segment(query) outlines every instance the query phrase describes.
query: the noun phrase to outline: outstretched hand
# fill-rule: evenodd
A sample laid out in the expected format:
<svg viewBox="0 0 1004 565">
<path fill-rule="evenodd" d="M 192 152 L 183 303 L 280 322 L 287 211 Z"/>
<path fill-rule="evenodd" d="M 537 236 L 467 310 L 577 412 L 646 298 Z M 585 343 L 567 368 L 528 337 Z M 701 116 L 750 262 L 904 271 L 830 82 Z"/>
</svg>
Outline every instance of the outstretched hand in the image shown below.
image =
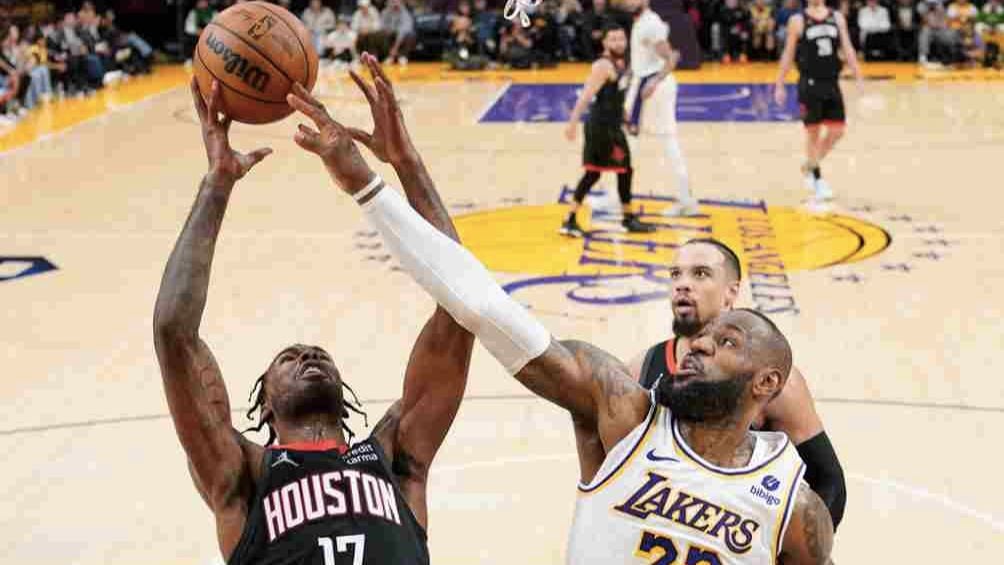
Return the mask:
<svg viewBox="0 0 1004 565">
<path fill-rule="evenodd" d="M 364 53 L 361 59 L 368 69 L 373 79 L 373 86 L 369 85 L 355 71 L 350 71 L 350 75 L 366 97 L 372 112 L 374 127 L 372 134 L 356 128 L 347 129 L 352 138 L 368 147 L 379 160 L 393 164 L 399 164 L 418 157 L 404 123 L 403 116 L 390 80 L 384 72 L 377 59 L 369 53 Z"/>
<path fill-rule="evenodd" d="M 220 108 L 220 86 L 214 79 L 207 103 L 200 90 L 197 81 L 193 78 L 191 82 L 191 90 L 195 107 L 200 121 L 203 139 L 209 163 L 209 171 L 219 182 L 232 184 L 243 177 L 257 164 L 273 151 L 269 148 L 261 148 L 246 154 L 239 153 L 230 147 L 228 135 L 232 120 L 225 116 L 221 117 Z"/>
<path fill-rule="evenodd" d="M 360 153 L 347 128 L 332 118 L 323 104 L 317 100 L 300 84 L 294 84 L 291 93 L 287 95 L 287 103 L 297 111 L 312 120 L 316 129 L 300 123 L 293 140 L 302 148 L 319 156 L 333 179 L 343 191 L 353 194 L 366 186 L 373 177 L 374 173 Z"/>
</svg>

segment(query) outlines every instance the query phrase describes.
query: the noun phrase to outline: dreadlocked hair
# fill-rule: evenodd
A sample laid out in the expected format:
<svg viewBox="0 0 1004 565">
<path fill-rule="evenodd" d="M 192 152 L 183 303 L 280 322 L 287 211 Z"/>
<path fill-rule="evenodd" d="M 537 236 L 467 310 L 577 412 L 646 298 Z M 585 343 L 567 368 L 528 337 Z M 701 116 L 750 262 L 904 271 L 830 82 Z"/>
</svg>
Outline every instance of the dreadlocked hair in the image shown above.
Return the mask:
<svg viewBox="0 0 1004 565">
<path fill-rule="evenodd" d="M 264 418 L 261 414 L 265 399 L 265 390 L 264 381 L 267 373 L 263 373 L 255 382 L 247 400 L 253 403 L 249 408 L 246 414 L 247 419 L 253 421 L 257 418 L 259 424 L 244 429 L 243 434 L 252 431 L 259 432 L 267 425 L 269 436 L 265 446 L 267 447 L 273 444 L 277 438 L 272 422 L 274 415 Z M 361 402 L 352 388 L 342 380 L 341 385 L 344 389 L 348 390 L 352 397 L 352 401 L 344 400 L 341 415 L 343 428 L 348 434 L 348 442 L 351 446 L 355 433 L 347 422 L 350 410 L 364 418 L 364 426 L 368 428 L 368 417 L 362 406 Z"/>
</svg>

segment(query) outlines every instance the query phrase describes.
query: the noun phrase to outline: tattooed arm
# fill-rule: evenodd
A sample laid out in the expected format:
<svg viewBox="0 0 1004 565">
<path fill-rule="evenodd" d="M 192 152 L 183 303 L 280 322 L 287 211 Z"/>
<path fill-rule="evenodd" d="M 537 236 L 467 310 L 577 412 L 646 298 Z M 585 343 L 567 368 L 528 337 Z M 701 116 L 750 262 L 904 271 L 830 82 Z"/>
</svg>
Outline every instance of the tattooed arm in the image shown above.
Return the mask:
<svg viewBox="0 0 1004 565">
<path fill-rule="evenodd" d="M 246 515 L 244 502 L 252 477 L 248 463 L 250 455 L 261 454 L 261 448 L 254 449 L 232 428 L 228 395 L 216 360 L 198 332 L 206 302 L 211 264 L 220 227 L 235 182 L 269 153 L 262 149 L 245 156 L 230 149 L 227 140 L 228 120 L 217 117 L 218 88 L 215 84 L 207 107 L 193 80 L 192 91 L 210 161 L 210 171 L 202 180 L 196 201 L 165 268 L 154 312 L 154 342 L 170 412 L 180 441 L 187 455 L 189 469 L 197 489 L 216 516 L 218 539 L 223 556 L 229 556 L 239 540 Z"/>
<path fill-rule="evenodd" d="M 536 394 L 568 410 L 579 426 L 596 429 L 604 448 L 608 450 L 625 436 L 644 419 L 650 406 L 649 396 L 636 381 L 631 378 L 628 368 L 614 356 L 589 343 L 573 340 L 553 340 L 547 350 L 515 375 L 521 383 Z"/>
<path fill-rule="evenodd" d="M 819 497 L 804 483 L 800 483 L 790 523 L 784 537 L 780 558 L 783 565 L 824 565 L 831 564 L 830 556 L 833 544 L 833 526 L 828 509 Z"/>
</svg>

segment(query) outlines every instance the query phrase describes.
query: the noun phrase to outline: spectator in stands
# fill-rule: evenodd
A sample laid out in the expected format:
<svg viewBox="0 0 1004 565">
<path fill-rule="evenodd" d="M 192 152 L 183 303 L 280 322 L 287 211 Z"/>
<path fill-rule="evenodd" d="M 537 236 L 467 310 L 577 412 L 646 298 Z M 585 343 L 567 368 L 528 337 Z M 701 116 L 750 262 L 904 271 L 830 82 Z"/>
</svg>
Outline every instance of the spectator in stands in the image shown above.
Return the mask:
<svg viewBox="0 0 1004 565">
<path fill-rule="evenodd" d="M 73 17 L 72 11 L 62 17 L 58 18 L 54 24 L 46 26 L 42 29 L 46 39 L 45 45 L 48 55 L 50 68 L 53 72 L 53 77 L 57 85 L 57 92 L 61 90 L 70 96 L 83 95 L 87 93 L 89 88 L 84 57 L 77 49 L 83 50 L 83 43 L 74 43 L 74 38 L 71 26 L 68 33 L 67 16 Z"/>
<path fill-rule="evenodd" d="M 310 0 L 308 7 L 302 13 L 301 18 L 306 28 L 310 31 L 315 44 L 316 51 L 321 52 L 323 48 L 323 41 L 328 34 L 335 28 L 336 24 L 335 14 L 331 8 L 323 5 L 321 0 Z"/>
<path fill-rule="evenodd" d="M 1004 2 L 1001 0 L 988 0 L 984 5 L 977 19 L 976 28 L 977 32 L 984 35 L 989 34 L 1000 35 L 1004 34 Z"/>
<path fill-rule="evenodd" d="M 184 24 L 185 39 L 184 52 L 187 59 L 191 59 L 199 37 L 204 29 L 212 20 L 216 15 L 216 11 L 210 7 L 209 0 L 197 0 L 195 5 L 188 13 Z"/>
<path fill-rule="evenodd" d="M 4 26 L 0 32 L 2 36 L 0 43 L 0 105 L 5 124 L 14 121 L 28 112 L 24 107 L 23 100 L 28 87 L 27 82 L 30 78 L 18 67 L 15 50 L 11 43 L 11 31 L 15 26 Z"/>
<path fill-rule="evenodd" d="M 784 0 L 781 8 L 777 11 L 776 18 L 775 39 L 777 44 L 782 45 L 784 44 L 787 32 L 787 24 L 790 17 L 800 11 L 799 0 Z"/>
<path fill-rule="evenodd" d="M 471 51 L 475 48 L 476 42 L 473 18 L 470 3 L 466 0 L 461 0 L 458 4 L 456 12 L 452 16 L 450 24 L 450 48 L 456 51 L 462 59 L 466 59 Z"/>
<path fill-rule="evenodd" d="M 773 57 L 775 48 L 775 23 L 772 6 L 765 0 L 755 0 L 750 7 L 750 15 L 752 27 L 751 41 L 752 53 L 755 59 L 766 60 Z"/>
<path fill-rule="evenodd" d="M 416 41 L 414 19 L 408 9 L 402 4 L 402 0 L 388 0 L 387 5 L 381 14 L 381 27 L 386 35 L 386 41 L 391 45 L 384 64 L 391 64 L 396 61 L 399 65 L 407 65 L 409 53 L 415 48 Z"/>
<path fill-rule="evenodd" d="M 975 22 L 979 15 L 979 9 L 968 0 L 958 0 L 949 4 L 947 10 L 948 25 L 950 29 L 954 30 L 960 33 L 966 32 Z"/>
<path fill-rule="evenodd" d="M 593 0 L 592 10 L 585 13 L 582 24 L 580 38 L 580 49 L 584 58 L 588 61 L 593 61 L 602 50 L 601 40 L 604 27 L 613 22 L 614 18 L 608 9 L 606 0 Z"/>
<path fill-rule="evenodd" d="M 723 60 L 726 64 L 736 60 L 744 63 L 748 61 L 751 26 L 750 12 L 740 5 L 738 0 L 727 0 L 721 11 L 719 20 L 721 25 L 724 53 Z"/>
<path fill-rule="evenodd" d="M 579 54 L 576 48 L 576 39 L 582 31 L 583 9 L 579 0 L 561 0 L 555 14 L 559 43 L 560 59 L 575 61 Z"/>
<path fill-rule="evenodd" d="M 919 62 L 923 65 L 936 65 L 928 59 L 932 53 L 932 49 L 938 60 L 944 63 L 952 63 L 960 59 L 961 53 L 961 39 L 958 31 L 949 27 L 948 20 L 945 8 L 942 4 L 931 2 L 926 14 L 925 24 L 919 32 L 918 41 Z"/>
<path fill-rule="evenodd" d="M 39 31 L 33 26 L 28 28 L 23 39 L 19 35 L 19 29 L 15 26 L 10 26 L 8 39 L 12 47 L 10 52 L 11 58 L 19 71 L 27 75 L 26 87 L 23 104 L 26 109 L 32 109 L 41 103 L 50 101 L 52 94 L 51 75 L 47 65 L 40 59 L 36 59 L 32 52 L 32 45 Z"/>
<path fill-rule="evenodd" d="M 65 82 L 67 67 L 66 63 L 61 61 L 55 61 L 49 50 L 47 43 L 47 39 L 55 27 L 50 22 L 46 22 L 41 28 L 33 27 L 31 29 L 32 36 L 27 38 L 29 43 L 28 50 L 33 65 L 40 66 L 44 66 L 48 70 L 50 85 L 50 89 L 55 94 L 57 91 L 51 88 L 53 84 L 59 84 L 61 80 Z"/>
<path fill-rule="evenodd" d="M 876 0 L 867 0 L 867 4 L 858 11 L 857 19 L 860 36 L 859 40 L 864 55 L 867 60 L 885 60 L 890 59 L 894 51 L 893 46 L 892 23 L 888 9 Z"/>
<path fill-rule="evenodd" d="M 984 66 L 1000 69 L 1004 66 L 1004 53 L 1001 48 L 1004 43 L 1004 3 L 1000 0 L 989 0 L 984 5 L 978 18 L 975 29 L 986 44 L 986 53 L 984 59 Z"/>
<path fill-rule="evenodd" d="M 518 69 L 527 69 L 533 65 L 533 41 L 518 22 L 514 23 L 509 23 L 503 29 L 500 44 L 500 58 L 504 65 Z"/>
<path fill-rule="evenodd" d="M 475 0 L 474 5 L 473 18 L 473 22 L 478 54 L 484 56 L 492 56 L 496 55 L 498 46 L 497 38 L 500 15 L 497 11 L 488 10 L 486 0 Z"/>
<path fill-rule="evenodd" d="M 916 7 L 913 0 L 898 0 L 893 17 L 894 24 L 895 42 L 899 61 L 908 61 L 916 59 L 917 45 L 917 33 L 921 24 L 921 16 Z"/>
<path fill-rule="evenodd" d="M 102 84 L 106 74 L 115 69 L 115 61 L 111 46 L 100 27 L 100 21 L 92 5 L 86 2 L 77 15 L 78 20 L 77 33 L 89 52 L 88 60 L 89 74 Z"/>
<path fill-rule="evenodd" d="M 64 14 L 59 28 L 54 36 L 59 45 L 59 49 L 69 55 L 71 62 L 71 67 L 76 67 L 81 74 L 84 83 L 82 92 L 77 90 L 77 94 L 90 94 L 94 91 L 101 88 L 103 84 L 103 68 L 99 57 L 91 52 L 86 44 L 82 39 L 78 27 L 76 12 L 70 11 Z"/>
<path fill-rule="evenodd" d="M 101 25 L 106 29 L 114 48 L 118 50 L 119 56 L 123 57 L 122 65 L 128 74 L 146 74 L 151 72 L 153 60 L 153 48 L 135 32 L 127 32 L 118 28 L 116 24 L 116 18 L 114 10 L 107 10 L 101 20 Z"/>
<path fill-rule="evenodd" d="M 325 38 L 322 52 L 324 57 L 335 62 L 336 66 L 340 67 L 354 64 L 357 60 L 356 44 L 357 38 L 356 32 L 352 30 L 349 24 L 349 20 L 344 17 L 339 17 L 334 30 L 329 33 Z"/>
<path fill-rule="evenodd" d="M 369 52 L 379 56 L 378 49 L 382 40 L 380 33 L 381 25 L 380 13 L 372 6 L 370 0 L 358 0 L 356 10 L 352 17 L 351 29 L 357 34 L 357 43 L 356 47 L 359 52 Z"/>
<path fill-rule="evenodd" d="M 526 30 L 528 36 L 534 45 L 533 64 L 555 65 L 560 55 L 559 46 L 558 28 L 555 22 L 555 15 L 558 9 L 557 0 L 544 0 L 531 15 L 531 26 Z"/>
</svg>

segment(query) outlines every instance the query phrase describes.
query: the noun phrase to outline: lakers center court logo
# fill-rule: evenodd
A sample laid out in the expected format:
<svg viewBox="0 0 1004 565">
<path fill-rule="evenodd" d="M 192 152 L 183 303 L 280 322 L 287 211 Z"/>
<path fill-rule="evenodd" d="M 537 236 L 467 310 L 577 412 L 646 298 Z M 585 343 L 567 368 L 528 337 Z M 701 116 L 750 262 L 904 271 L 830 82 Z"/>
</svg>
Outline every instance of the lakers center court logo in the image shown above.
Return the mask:
<svg viewBox="0 0 1004 565">
<path fill-rule="evenodd" d="M 669 298 L 669 265 L 679 245 L 695 237 L 717 237 L 738 252 L 755 307 L 766 314 L 798 314 L 799 306 L 789 280 L 792 273 L 857 262 L 877 255 L 889 246 L 892 237 L 881 227 L 859 218 L 837 214 L 813 215 L 794 207 L 769 206 L 763 201 L 702 201 L 704 216 L 693 218 L 662 218 L 661 211 L 673 204 L 672 199 L 656 196 L 635 196 L 635 202 L 646 221 L 657 225 L 659 230 L 650 234 L 627 234 L 617 229 L 620 217 L 594 210 L 584 227 L 588 233 L 582 240 L 558 236 L 556 228 L 567 213 L 572 190 L 564 188 L 556 205 L 520 206 L 455 216 L 455 221 L 465 245 L 492 271 L 524 275 L 505 283 L 503 288 L 532 305 L 532 296 L 544 288 L 555 289 L 572 302 L 594 305 L 621 305 L 663 300 Z"/>
<path fill-rule="evenodd" d="M 597 208 L 580 210 L 579 221 L 588 234 L 582 240 L 558 235 L 558 227 L 567 214 L 573 191 L 564 186 L 554 204 L 528 205 L 520 198 L 505 197 L 490 206 L 475 201 L 453 202 L 449 207 L 464 245 L 495 274 L 505 290 L 525 305 L 543 312 L 559 302 L 586 307 L 616 307 L 668 300 L 670 293 L 669 267 L 678 247 L 691 238 L 715 237 L 736 251 L 743 269 L 743 293 L 761 313 L 778 316 L 798 316 L 801 312 L 794 279 L 814 271 L 834 285 L 862 285 L 878 277 L 907 277 L 949 257 L 957 241 L 946 236 L 939 225 L 877 205 L 858 203 L 836 213 L 814 214 L 798 206 L 772 205 L 762 200 L 701 200 L 702 216 L 691 218 L 664 218 L 661 213 L 676 202 L 668 197 L 635 194 L 634 203 L 644 221 L 659 227 L 651 234 L 626 234 L 620 228 L 620 214 Z M 387 265 L 398 271 L 375 231 L 356 231 L 354 246 L 364 262 Z M 894 236 L 903 244 L 892 248 Z"/>
</svg>

